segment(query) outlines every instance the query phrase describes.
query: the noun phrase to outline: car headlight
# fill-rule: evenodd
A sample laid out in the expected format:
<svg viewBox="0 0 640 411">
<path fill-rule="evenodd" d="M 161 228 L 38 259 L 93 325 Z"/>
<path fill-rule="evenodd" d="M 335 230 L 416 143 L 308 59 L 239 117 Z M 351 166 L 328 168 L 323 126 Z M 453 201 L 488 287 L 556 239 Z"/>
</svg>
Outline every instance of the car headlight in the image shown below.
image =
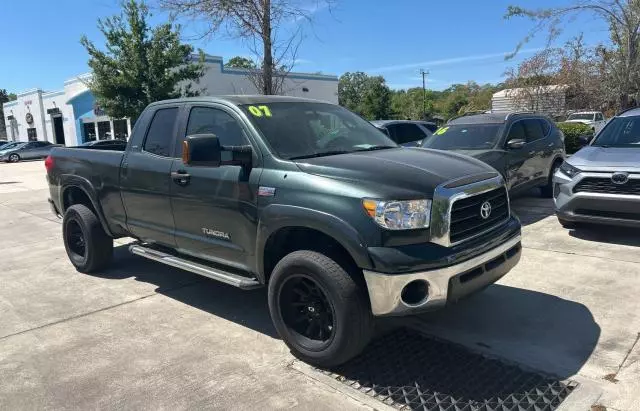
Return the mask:
<svg viewBox="0 0 640 411">
<path fill-rule="evenodd" d="M 362 203 L 367 214 L 381 227 L 391 230 L 402 230 L 428 228 L 429 224 L 431 208 L 431 200 L 424 199 L 420 200 L 397 201 L 381 200 L 364 199 Z"/>
<path fill-rule="evenodd" d="M 581 170 L 575 167 L 568 163 L 568 162 L 564 161 L 561 165 L 559 169 L 563 173 L 569 177 L 572 178 L 581 172 Z"/>
</svg>

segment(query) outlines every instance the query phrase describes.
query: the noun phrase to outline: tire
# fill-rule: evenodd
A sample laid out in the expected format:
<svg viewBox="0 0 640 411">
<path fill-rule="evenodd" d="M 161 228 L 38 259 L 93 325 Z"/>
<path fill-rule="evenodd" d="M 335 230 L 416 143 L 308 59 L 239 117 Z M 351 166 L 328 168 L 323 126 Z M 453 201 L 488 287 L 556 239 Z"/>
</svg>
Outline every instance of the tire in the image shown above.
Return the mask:
<svg viewBox="0 0 640 411">
<path fill-rule="evenodd" d="M 544 198 L 552 198 L 553 196 L 553 176 L 562 163 L 560 161 L 556 161 L 552 166 L 548 178 L 548 180 L 546 185 L 540 187 L 541 191 L 541 196 Z"/>
<path fill-rule="evenodd" d="M 111 260 L 113 253 L 113 239 L 106 234 L 97 216 L 87 207 L 81 204 L 77 204 L 68 208 L 65 212 L 62 225 L 63 229 L 63 236 L 65 248 L 68 256 L 77 271 L 84 273 L 89 273 L 97 271 L 107 267 Z"/>
<path fill-rule="evenodd" d="M 14 153 L 9 156 L 8 161 L 12 163 L 16 163 L 20 161 L 20 156 L 17 154 Z"/>
<path fill-rule="evenodd" d="M 276 265 L 271 276 L 268 288 L 269 309 L 275 328 L 294 356 L 310 364 L 322 367 L 329 367 L 342 364 L 360 353 L 369 342 L 373 333 L 374 323 L 366 293 L 348 272 L 336 262 L 327 256 L 317 252 L 304 250 L 292 252 L 286 256 Z M 309 289 L 312 283 L 326 299 L 324 303 L 318 301 L 317 293 L 310 292 L 305 300 L 297 291 Z M 309 332 L 313 319 L 314 315 L 330 319 L 331 326 L 316 327 Z M 310 339 L 309 334 L 318 334 Z M 297 284 L 301 289 L 295 291 Z M 319 322 L 326 325 L 329 321 Z"/>
<path fill-rule="evenodd" d="M 558 217 L 558 220 L 562 227 L 566 229 L 573 229 L 577 227 L 577 223 L 562 219 Z"/>
</svg>

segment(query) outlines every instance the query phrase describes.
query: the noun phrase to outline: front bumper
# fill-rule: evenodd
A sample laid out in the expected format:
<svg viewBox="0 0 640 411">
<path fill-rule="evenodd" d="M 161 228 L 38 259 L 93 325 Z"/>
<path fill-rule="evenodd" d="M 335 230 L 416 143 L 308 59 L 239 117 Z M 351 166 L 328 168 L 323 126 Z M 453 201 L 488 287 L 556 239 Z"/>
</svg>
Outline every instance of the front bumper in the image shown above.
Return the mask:
<svg viewBox="0 0 640 411">
<path fill-rule="evenodd" d="M 560 218 L 567 221 L 611 225 L 640 227 L 640 196 L 636 195 L 583 192 L 573 192 L 575 186 L 583 179 L 589 177 L 610 178 L 613 173 L 609 172 L 583 172 L 571 178 L 558 171 L 554 176 L 554 199 L 556 215 Z M 631 177 L 636 178 L 636 174 Z"/>
<path fill-rule="evenodd" d="M 364 275 L 368 290 L 373 314 L 377 316 L 392 316 L 412 314 L 441 307 L 449 302 L 453 302 L 465 296 L 481 289 L 493 283 L 510 271 L 519 261 L 521 254 L 521 235 L 517 234 L 500 245 L 466 261 L 446 267 L 424 271 L 401 274 L 389 274 L 365 270 Z M 408 303 L 403 297 L 403 290 L 411 283 L 417 281 L 426 284 L 426 297 L 420 301 Z"/>
</svg>

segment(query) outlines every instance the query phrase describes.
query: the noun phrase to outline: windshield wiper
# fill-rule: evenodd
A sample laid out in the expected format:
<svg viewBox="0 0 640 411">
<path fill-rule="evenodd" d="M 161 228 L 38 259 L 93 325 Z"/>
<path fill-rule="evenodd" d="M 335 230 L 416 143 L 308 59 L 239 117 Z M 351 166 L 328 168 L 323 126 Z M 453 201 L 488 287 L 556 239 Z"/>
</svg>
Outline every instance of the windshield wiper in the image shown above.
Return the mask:
<svg viewBox="0 0 640 411">
<path fill-rule="evenodd" d="M 351 153 L 353 151 L 341 150 L 333 150 L 335 151 L 330 151 L 315 153 L 305 155 L 290 157 L 289 160 L 295 160 L 321 157 L 334 155 Z"/>
<path fill-rule="evenodd" d="M 398 146 L 382 145 L 378 145 L 380 146 L 374 146 L 363 149 L 360 149 L 356 150 L 357 152 L 366 151 L 373 151 L 385 149 L 398 148 Z"/>
</svg>

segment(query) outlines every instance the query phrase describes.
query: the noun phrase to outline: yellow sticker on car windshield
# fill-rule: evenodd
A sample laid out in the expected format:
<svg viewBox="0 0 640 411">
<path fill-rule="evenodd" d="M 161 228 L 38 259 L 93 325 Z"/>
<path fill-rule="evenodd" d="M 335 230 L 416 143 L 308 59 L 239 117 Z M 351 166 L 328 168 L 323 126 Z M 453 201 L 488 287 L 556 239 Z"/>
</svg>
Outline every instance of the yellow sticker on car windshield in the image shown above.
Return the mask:
<svg viewBox="0 0 640 411">
<path fill-rule="evenodd" d="M 255 106 L 252 105 L 248 107 L 249 112 L 253 115 L 257 117 L 270 117 L 273 115 L 272 114 L 268 106 L 265 105 Z"/>
<path fill-rule="evenodd" d="M 440 128 L 434 132 L 434 135 L 441 135 L 445 133 L 449 128 L 450 127 L 444 127 Z"/>
</svg>

